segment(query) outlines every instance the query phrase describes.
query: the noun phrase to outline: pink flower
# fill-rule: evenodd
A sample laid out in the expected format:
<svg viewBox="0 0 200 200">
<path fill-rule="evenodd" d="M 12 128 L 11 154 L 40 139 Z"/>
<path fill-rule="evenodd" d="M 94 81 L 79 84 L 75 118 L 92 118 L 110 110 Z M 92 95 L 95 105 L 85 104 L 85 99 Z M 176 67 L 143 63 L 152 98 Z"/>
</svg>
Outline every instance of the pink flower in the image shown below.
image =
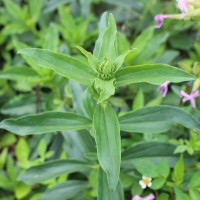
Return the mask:
<svg viewBox="0 0 200 200">
<path fill-rule="evenodd" d="M 182 89 L 181 94 L 183 98 L 182 101 L 184 103 L 188 101 L 190 101 L 192 107 L 195 108 L 196 106 L 195 98 L 199 97 L 200 96 L 199 91 L 193 91 L 189 94 L 188 94 L 184 91 Z"/>
<path fill-rule="evenodd" d="M 158 90 L 162 95 L 164 98 L 166 96 L 168 91 L 168 87 L 171 82 L 169 81 L 167 81 L 165 82 L 158 87 Z"/>
<path fill-rule="evenodd" d="M 145 197 L 144 198 L 139 196 L 139 195 L 134 196 L 132 199 L 133 200 L 154 200 L 155 198 L 156 197 L 152 194 L 149 195 Z"/>
<path fill-rule="evenodd" d="M 188 12 L 188 1 L 186 0 L 178 0 L 178 8 L 181 10 L 183 18 L 184 18 L 184 14 Z"/>
<path fill-rule="evenodd" d="M 162 24 L 163 26 L 164 20 L 165 18 L 169 18 L 172 16 L 168 15 L 159 14 L 155 16 L 154 15 L 154 20 L 156 20 L 158 22 L 156 26 L 154 27 L 157 28 L 161 28 Z"/>
</svg>

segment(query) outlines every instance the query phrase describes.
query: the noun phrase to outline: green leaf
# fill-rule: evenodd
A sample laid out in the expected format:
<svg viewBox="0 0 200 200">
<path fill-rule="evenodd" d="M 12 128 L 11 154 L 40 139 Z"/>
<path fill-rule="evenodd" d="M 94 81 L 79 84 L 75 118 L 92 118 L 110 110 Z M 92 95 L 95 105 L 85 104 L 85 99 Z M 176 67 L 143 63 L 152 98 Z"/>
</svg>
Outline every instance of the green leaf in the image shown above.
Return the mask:
<svg viewBox="0 0 200 200">
<path fill-rule="evenodd" d="M 43 157 L 44 159 L 45 155 L 45 154 L 47 150 L 47 145 L 45 139 L 41 139 L 38 145 L 38 148 L 37 149 L 40 156 L 41 157 Z"/>
<path fill-rule="evenodd" d="M 96 104 L 93 98 L 92 93 L 91 93 L 89 88 L 88 88 L 83 92 L 82 99 L 85 110 L 90 118 L 94 117 L 93 116 Z"/>
<path fill-rule="evenodd" d="M 182 109 L 176 107 L 168 106 L 163 106 L 165 105 L 161 106 L 149 107 L 130 112 L 124 115 L 119 118 L 120 125 L 120 129 L 124 131 L 132 132 L 151 133 L 159 133 L 167 131 L 171 129 L 173 125 L 177 124 L 181 124 L 185 127 L 191 129 L 195 129 L 200 132 L 200 125 L 199 121 L 190 114 L 185 111 Z"/>
<path fill-rule="evenodd" d="M 127 55 L 128 55 L 134 50 L 136 49 L 130 49 L 126 51 L 121 54 L 113 61 L 113 65 L 115 66 L 115 71 L 116 71 L 122 66 Z"/>
<path fill-rule="evenodd" d="M 0 124 L 0 128 L 5 129 L 18 135 L 23 135 L 38 134 L 52 132 L 56 131 L 73 130 L 77 130 L 86 129 L 90 127 L 91 127 L 91 122 L 89 119 L 82 116 L 78 114 L 73 113 L 51 112 L 45 112 L 47 113 L 43 113 L 36 115 L 31 115 L 22 117 L 15 119 L 7 119 L 1 122 Z"/>
<path fill-rule="evenodd" d="M 104 57 L 108 57 L 114 59 L 112 58 L 116 58 L 117 54 L 116 41 L 117 38 L 116 37 L 117 32 L 115 20 L 113 15 L 111 14 L 109 14 L 108 19 L 108 26 L 102 37 L 102 41 L 97 58 L 103 61 Z"/>
<path fill-rule="evenodd" d="M 107 28 L 107 22 L 108 14 L 109 13 L 105 12 L 101 15 L 101 18 L 99 24 L 99 29 L 98 27 L 99 31 L 99 35 L 97 40 L 96 41 L 95 46 L 93 51 L 93 55 L 96 57 L 98 57 L 98 53 L 99 53 L 102 41 L 102 39 L 103 35 Z"/>
<path fill-rule="evenodd" d="M 152 187 L 150 187 L 154 190 L 157 190 L 163 187 L 164 183 L 165 183 L 165 179 L 164 179 L 160 177 L 156 178 L 155 178 L 152 183 Z"/>
<path fill-rule="evenodd" d="M 176 187 L 174 188 L 175 190 L 176 200 L 191 200 L 188 195 L 187 195 L 178 188 Z"/>
<path fill-rule="evenodd" d="M 133 106 L 133 110 L 136 110 L 144 107 L 144 94 L 142 90 L 143 89 L 140 89 L 136 96 L 134 100 Z"/>
<path fill-rule="evenodd" d="M 197 188 L 197 190 L 193 189 L 190 189 L 189 192 L 191 199 L 192 200 L 199 200 L 200 198 L 200 192 L 199 192 Z"/>
<path fill-rule="evenodd" d="M 158 56 L 160 56 L 159 54 L 163 53 L 162 50 L 163 49 L 168 37 L 169 37 L 169 33 L 167 32 L 163 32 L 155 34 L 154 34 L 152 38 L 146 43 L 145 44 L 145 40 L 143 41 L 145 45 L 144 49 L 141 50 L 140 47 L 136 46 L 132 46 L 137 48 L 139 48 L 138 54 L 135 57 L 132 63 L 137 65 L 139 64 L 154 63 L 155 58 Z M 154 30 L 155 32 L 155 27 Z M 152 48 L 153 47 L 155 48 Z"/>
<path fill-rule="evenodd" d="M 167 193 L 162 193 L 158 196 L 157 200 L 169 200 L 169 194 Z"/>
<path fill-rule="evenodd" d="M 192 177 L 190 181 L 190 187 L 193 188 L 198 188 L 200 185 L 200 172 L 195 172 Z"/>
<path fill-rule="evenodd" d="M 94 121 L 95 137 L 97 145 L 97 152 L 99 161 L 101 166 L 106 173 L 107 175 L 109 185 L 111 189 L 115 189 L 117 185 L 119 178 L 120 167 L 121 159 L 121 142 L 119 125 L 117 116 L 115 112 L 109 104 L 105 103 L 103 104 L 99 104 L 96 109 L 94 113 Z"/>
<path fill-rule="evenodd" d="M 24 138 L 20 138 L 16 146 L 15 153 L 16 151 L 16 156 L 18 161 L 18 165 L 23 168 L 29 167 L 27 165 L 27 163 L 30 151 L 30 148 L 28 143 Z"/>
<path fill-rule="evenodd" d="M 141 187 L 138 183 L 138 180 L 134 179 L 136 180 L 132 180 L 131 194 L 135 196 L 136 195 L 141 195 L 143 193 L 143 189 Z"/>
<path fill-rule="evenodd" d="M 10 179 L 13 183 L 15 183 L 17 174 L 17 170 L 14 164 L 14 161 L 12 157 L 10 156 L 8 156 L 6 166 L 6 170 Z"/>
<path fill-rule="evenodd" d="M 5 135 L 1 136 L 0 144 L 0 148 L 9 146 L 15 144 L 15 143 L 17 140 L 16 136 L 10 133 L 6 133 Z"/>
<path fill-rule="evenodd" d="M 48 49 L 53 51 L 57 51 L 59 46 L 59 33 L 55 24 L 53 23 L 51 23 L 48 29 L 44 38 L 43 37 L 43 41 L 44 41 L 42 46 L 44 47 L 42 48 Z"/>
<path fill-rule="evenodd" d="M 84 85 L 90 85 L 93 81 L 95 77 L 95 73 L 89 66 L 82 62 L 70 56 L 54 52 L 49 50 L 41 49 L 27 48 L 29 49 L 23 49 L 18 52 L 19 53 L 31 57 L 39 66 L 48 68 L 53 70 L 57 73 L 68 78 L 76 81 Z"/>
<path fill-rule="evenodd" d="M 94 84 L 94 86 L 97 92 L 98 91 L 100 90 L 99 99 L 98 97 L 97 103 L 100 103 L 106 100 L 115 93 L 114 80 L 115 79 L 105 80 L 98 78 L 96 78 Z"/>
<path fill-rule="evenodd" d="M 159 96 L 154 99 L 150 101 L 146 104 L 146 107 L 158 106 L 159 105 L 162 103 L 163 97 L 161 96 Z"/>
<path fill-rule="evenodd" d="M 44 13 L 48 13 L 54 10 L 60 6 L 64 4 L 73 2 L 73 0 L 55 0 L 57 1 L 53 0 L 50 0 L 46 2 L 44 10 Z"/>
<path fill-rule="evenodd" d="M 75 180 L 68 180 L 68 181 L 57 185 L 54 187 L 46 191 L 39 199 L 40 200 L 56 200 L 54 199 L 61 200 L 66 200 L 70 199 L 75 198 L 78 196 L 76 195 L 81 195 L 81 193 L 83 190 L 88 188 L 88 186 L 87 182 L 83 181 Z"/>
<path fill-rule="evenodd" d="M 83 48 L 79 46 L 76 47 L 81 51 L 82 55 L 83 54 L 87 57 L 89 65 L 92 69 L 96 71 L 97 67 L 98 69 L 99 62 L 97 58 L 90 52 L 87 51 Z"/>
<path fill-rule="evenodd" d="M 158 175 L 156 165 L 151 162 L 151 161 L 143 159 L 144 160 L 140 160 L 134 161 L 133 162 L 134 165 L 137 170 L 138 171 L 143 175 L 148 177 L 151 178 L 159 177 L 159 173 Z"/>
<path fill-rule="evenodd" d="M 21 116 L 35 113 L 36 111 L 36 98 L 34 93 L 29 93 L 31 94 L 27 94 L 17 95 L 9 99 L 1 108 L 1 113 L 5 114 L 6 115 L 17 116 Z M 49 96 L 43 95 L 41 95 L 41 105 L 43 111 L 45 108 L 45 102 Z"/>
<path fill-rule="evenodd" d="M 122 152 L 122 160 L 129 160 L 139 158 L 157 157 L 167 157 L 173 155 L 174 149 L 175 151 L 176 146 L 168 143 L 158 142 L 144 142 L 146 143 L 137 144 L 127 149 Z"/>
<path fill-rule="evenodd" d="M 89 164 L 83 161 L 77 160 L 67 159 L 69 160 L 58 160 L 50 161 L 40 165 L 32 167 L 27 170 L 21 174 L 18 178 L 19 181 L 22 181 L 28 184 L 33 184 L 42 182 L 59 176 L 63 174 L 71 173 L 76 172 L 81 172 L 89 168 Z"/>
<path fill-rule="evenodd" d="M 31 190 L 32 189 L 31 186 L 25 184 L 21 182 L 20 183 L 19 181 L 15 187 L 15 194 L 17 198 L 17 199 L 21 199 L 25 197 Z"/>
<path fill-rule="evenodd" d="M 173 181 L 177 183 L 178 184 L 179 184 L 183 181 L 184 175 L 184 168 L 183 155 L 181 155 L 179 159 L 174 168 L 174 170 L 172 176 Z"/>
<path fill-rule="evenodd" d="M 117 87 L 130 84 L 133 83 L 145 82 L 157 85 L 159 85 L 166 81 L 168 81 L 176 83 L 184 81 L 187 81 L 194 80 L 194 76 L 177 68 L 168 65 L 162 64 L 147 64 L 143 65 L 139 65 L 127 67 L 125 67 L 121 69 L 116 72 L 116 84 L 115 84 Z"/>
<path fill-rule="evenodd" d="M 88 36 L 88 32 L 87 30 L 90 18 L 84 19 L 78 18 L 73 16 L 72 8 L 71 10 L 70 7 L 66 7 L 62 6 L 63 7 L 59 7 L 58 12 L 59 10 L 59 17 L 62 25 L 60 26 L 59 27 L 59 31 L 60 30 L 64 38 L 68 43 L 69 46 L 73 48 L 77 45 L 79 45 L 83 44 Z M 68 31 L 65 30 L 67 29 Z"/>
<path fill-rule="evenodd" d="M 101 18 L 99 29 L 100 31 L 99 36 L 96 42 L 93 55 L 99 59 L 99 60 L 103 60 L 106 57 L 112 58 L 112 59 L 116 58 L 117 54 L 116 43 L 116 34 L 117 32 L 115 20 L 112 14 L 110 14 L 104 13 Z"/>
<path fill-rule="evenodd" d="M 28 67 L 13 67 L 9 68 L 5 70 L 0 72 L 0 79 L 12 80 L 13 81 L 21 81 L 23 78 L 23 81 L 37 81 L 39 80 L 39 76 L 38 75 L 35 71 Z"/>
<path fill-rule="evenodd" d="M 120 183 L 119 181 L 115 189 L 113 190 L 110 189 L 110 186 L 107 179 L 106 174 L 102 169 L 99 169 L 98 184 L 98 196 L 97 200 L 124 200 L 123 188 L 122 187 Z"/>
<path fill-rule="evenodd" d="M 6 10 L 10 15 L 12 17 L 13 21 L 17 21 L 18 23 L 20 22 L 22 22 L 20 23 L 25 22 L 27 16 L 25 12 L 24 13 L 24 9 L 23 11 L 18 4 L 10 0 L 3 0 L 3 2 L 5 6 Z"/>
<path fill-rule="evenodd" d="M 93 169 L 89 175 L 89 183 L 92 187 L 91 195 L 95 197 L 97 196 L 98 184 L 98 169 Z"/>
<path fill-rule="evenodd" d="M 170 172 L 170 168 L 168 163 L 166 159 L 161 159 L 159 163 L 156 164 L 157 171 L 161 178 L 162 177 L 166 179 L 168 176 Z"/>
<path fill-rule="evenodd" d="M 7 160 L 8 154 L 8 148 L 3 148 L 0 155 L 0 169 L 3 169 Z"/>
<path fill-rule="evenodd" d="M 7 190 L 13 190 L 13 185 L 14 187 L 13 181 L 10 180 L 4 170 L 0 170 L 0 187 Z"/>
<path fill-rule="evenodd" d="M 29 1 L 30 11 L 31 17 L 34 22 L 37 22 L 38 18 L 39 19 L 42 9 L 44 1 L 44 0 L 37 1 L 33 0 L 31 0 Z"/>
<path fill-rule="evenodd" d="M 82 86 L 78 83 L 74 81 L 69 81 L 69 85 L 71 90 L 72 98 L 73 105 L 76 111 L 81 114 L 85 116 L 88 116 L 86 110 L 85 112 L 85 107 L 84 109 L 82 98 L 81 98 L 83 94 L 83 90 Z"/>
<path fill-rule="evenodd" d="M 175 154 L 178 153 L 182 153 L 188 150 L 186 149 L 188 148 L 187 145 L 181 145 L 177 146 L 177 147 L 174 152 Z"/>
<path fill-rule="evenodd" d="M 134 41 L 132 45 L 132 47 L 137 48 L 138 50 L 135 56 L 133 57 L 137 57 L 136 56 L 141 54 L 145 49 L 150 40 L 152 39 L 154 31 L 155 31 L 155 28 L 154 27 L 150 27 L 150 28 L 145 29 Z"/>
</svg>

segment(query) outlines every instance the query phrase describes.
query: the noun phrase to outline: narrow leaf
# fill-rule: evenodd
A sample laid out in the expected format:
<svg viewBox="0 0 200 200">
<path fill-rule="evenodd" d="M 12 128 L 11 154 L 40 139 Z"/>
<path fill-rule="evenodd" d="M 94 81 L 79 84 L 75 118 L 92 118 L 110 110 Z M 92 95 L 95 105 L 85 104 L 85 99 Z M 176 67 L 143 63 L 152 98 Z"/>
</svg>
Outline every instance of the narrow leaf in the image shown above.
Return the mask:
<svg viewBox="0 0 200 200">
<path fill-rule="evenodd" d="M 123 188 L 122 187 L 120 183 L 119 181 L 115 190 L 111 190 L 109 186 L 108 181 L 106 175 L 106 173 L 101 169 L 99 170 L 98 181 L 98 196 L 97 200 L 124 200 Z"/>
<path fill-rule="evenodd" d="M 103 57 L 116 58 L 117 54 L 116 43 L 116 36 L 117 32 L 115 20 L 113 15 L 111 14 L 109 14 L 108 19 L 108 26 L 102 37 L 102 42 L 100 47 L 97 58 L 101 60 L 105 58 Z"/>
<path fill-rule="evenodd" d="M 4 79 L 8 80 L 19 81 L 23 80 L 26 81 L 38 81 L 40 77 L 38 75 L 35 71 L 28 67 L 12 67 L 10 68 L 9 68 L 5 70 L 0 72 L 0 79 Z"/>
<path fill-rule="evenodd" d="M 47 180 L 58 177 L 59 176 L 63 174 L 71 173 L 76 172 L 81 172 L 89 168 L 89 164 L 83 161 L 77 160 L 67 159 L 69 160 L 58 160 L 50 161 L 40 165 L 32 167 L 27 170 L 21 174 L 18 178 L 19 181 L 22 181 L 28 184 L 31 184 L 40 183 Z"/>
<path fill-rule="evenodd" d="M 85 110 L 90 118 L 93 118 L 94 111 L 96 106 L 96 104 L 91 93 L 89 88 L 87 88 L 83 93 L 82 97 L 83 103 Z"/>
<path fill-rule="evenodd" d="M 115 189 L 117 185 L 119 178 L 120 167 L 121 159 L 121 145 L 120 132 L 118 120 L 117 116 L 115 112 L 112 107 L 108 104 L 105 103 L 103 104 L 98 105 L 94 113 L 94 127 L 96 134 L 97 152 L 99 161 L 101 166 L 106 173 L 107 174 L 108 182 L 110 186 L 111 189 Z"/>
<path fill-rule="evenodd" d="M 165 82 L 166 81 L 168 81 L 176 83 L 184 81 L 187 81 L 194 80 L 194 76 L 175 67 L 163 64 L 147 64 L 145 65 L 139 65 L 127 67 L 123 68 L 116 72 L 116 85 L 117 87 L 130 84 L 133 83 L 145 82 L 150 83 L 155 85 L 159 85 Z"/>
<path fill-rule="evenodd" d="M 167 157 L 173 155 L 174 149 L 175 151 L 176 146 L 168 143 L 158 142 L 146 142 L 144 143 L 138 144 L 131 147 L 127 149 L 122 152 L 122 160 L 129 160 L 137 158 L 144 158 L 148 159 L 148 157 Z"/>
<path fill-rule="evenodd" d="M 191 129 L 195 129 L 200 132 L 200 122 L 194 117 L 190 114 L 183 110 L 183 109 L 171 106 L 166 106 L 162 105 L 164 106 L 159 106 L 143 108 L 135 111 L 130 112 L 124 115 L 119 118 L 121 130 L 126 131 L 132 132 L 149 133 L 159 133 L 167 131 L 171 129 L 174 124 L 181 124 L 185 127 Z"/>
<path fill-rule="evenodd" d="M 66 200 L 70 199 L 75 198 L 78 196 L 76 195 L 81 195 L 81 191 L 88 188 L 88 186 L 87 182 L 83 181 L 75 180 L 68 180 L 68 181 L 57 185 L 54 187 L 46 191 L 39 199 L 40 200 L 56 200 L 54 199 L 61 200 Z"/>
<path fill-rule="evenodd" d="M 87 51 L 83 48 L 79 46 L 76 47 L 81 51 L 82 55 L 83 54 L 87 57 L 88 61 L 89 64 L 91 68 L 93 68 L 96 72 L 97 67 L 98 69 L 99 62 L 97 58 L 90 52 Z"/>
<path fill-rule="evenodd" d="M 105 12 L 102 16 L 100 21 L 99 28 L 99 36 L 96 42 L 93 54 L 94 54 L 94 56 L 101 60 L 105 57 L 114 58 L 116 58 L 117 54 L 116 45 L 116 34 L 117 32 L 115 20 L 112 14 L 109 14 Z"/>
<path fill-rule="evenodd" d="M 136 49 L 130 49 L 124 52 L 116 58 L 113 62 L 114 65 L 116 69 L 116 71 L 122 66 L 127 55 L 128 55 L 132 52 L 134 52 L 132 51 Z"/>
<path fill-rule="evenodd" d="M 102 41 L 102 39 L 103 35 L 106 30 L 107 26 L 107 22 L 108 14 L 109 13 L 105 12 L 101 15 L 101 19 L 100 20 L 98 30 L 99 28 L 99 35 L 97 40 L 96 41 L 95 46 L 93 51 L 93 55 L 96 57 L 97 57 L 99 52 Z"/>
<path fill-rule="evenodd" d="M 183 181 L 184 175 L 184 164 L 183 155 L 181 155 L 179 159 L 174 168 L 174 170 L 172 176 L 173 181 L 174 181 L 179 184 Z"/>
<path fill-rule="evenodd" d="M 38 22 L 37 21 L 39 18 L 41 14 L 43 5 L 44 4 L 44 0 L 37 1 L 33 0 L 30 0 L 29 7 L 30 7 L 30 11 L 32 19 L 34 22 Z"/>
<path fill-rule="evenodd" d="M 174 187 L 176 198 L 176 200 L 192 200 L 190 198 L 186 193 L 182 192 L 182 190 L 177 187 Z"/>
<path fill-rule="evenodd" d="M 136 110 L 144 107 L 144 94 L 142 90 L 143 89 L 140 89 L 135 97 L 134 101 L 133 106 L 132 106 L 134 110 Z"/>
<path fill-rule="evenodd" d="M 42 113 L 42 114 L 26 116 L 15 119 L 7 119 L 1 122 L 0 124 L 0 128 L 5 129 L 9 131 L 18 135 L 23 135 L 38 134 L 52 132 L 56 131 L 73 130 L 78 130 L 85 129 L 91 127 L 91 121 L 88 119 L 80 115 L 73 113 L 51 112 Z"/>
<path fill-rule="evenodd" d="M 82 62 L 70 56 L 58 53 L 49 50 L 43 49 L 39 49 L 30 48 L 26 49 L 21 49 L 18 53 L 31 57 L 39 66 L 48 68 L 53 70 L 57 73 L 61 75 L 85 85 L 89 85 L 92 83 L 95 76 L 95 73 L 89 66 Z"/>
</svg>

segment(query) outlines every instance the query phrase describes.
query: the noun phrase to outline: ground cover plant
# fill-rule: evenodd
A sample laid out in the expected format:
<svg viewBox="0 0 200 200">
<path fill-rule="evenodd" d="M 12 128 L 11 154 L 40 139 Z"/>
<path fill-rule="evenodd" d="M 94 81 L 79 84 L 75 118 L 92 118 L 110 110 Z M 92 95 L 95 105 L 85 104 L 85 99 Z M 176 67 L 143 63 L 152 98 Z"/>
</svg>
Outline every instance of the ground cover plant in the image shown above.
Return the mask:
<svg viewBox="0 0 200 200">
<path fill-rule="evenodd" d="M 2 47 L 0 79 L 1 113 L 0 131 L 1 135 L 0 148 L 0 199 L 5 200 L 19 199 L 26 200 L 63 200 L 84 199 L 113 200 L 196 200 L 200 199 L 200 170 L 199 155 L 200 147 L 199 96 L 200 74 L 199 53 L 198 21 L 200 14 L 200 6 L 198 1 L 180 0 L 176 2 L 151 1 L 151 5 L 145 1 L 55 1 L 19 1 L 3 0 L 0 5 L 1 23 L 0 43 Z M 150 6 L 156 6 L 153 11 Z M 134 27 L 129 23 L 133 21 Z"/>
</svg>

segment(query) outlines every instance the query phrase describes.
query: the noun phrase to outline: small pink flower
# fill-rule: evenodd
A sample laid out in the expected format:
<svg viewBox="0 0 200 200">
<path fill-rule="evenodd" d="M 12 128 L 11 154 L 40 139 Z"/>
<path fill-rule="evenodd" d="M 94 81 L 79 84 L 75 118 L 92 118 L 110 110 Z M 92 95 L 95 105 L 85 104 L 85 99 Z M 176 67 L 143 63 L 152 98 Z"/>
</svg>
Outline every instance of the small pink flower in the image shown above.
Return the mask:
<svg viewBox="0 0 200 200">
<path fill-rule="evenodd" d="M 169 15 L 157 14 L 159 15 L 154 16 L 154 20 L 156 20 L 158 22 L 156 26 L 154 27 L 157 28 L 161 28 L 164 22 L 164 19 L 167 18 L 171 18 L 171 16 Z"/>
<path fill-rule="evenodd" d="M 182 89 L 181 94 L 183 98 L 182 101 L 184 103 L 188 101 L 190 101 L 192 107 L 195 108 L 196 106 L 195 98 L 199 97 L 200 96 L 199 91 L 193 91 L 189 94 L 188 94 L 184 91 Z"/>
<path fill-rule="evenodd" d="M 158 87 L 158 90 L 162 95 L 164 98 L 166 96 L 168 91 L 168 87 L 171 82 L 169 81 L 167 81 L 165 82 Z"/>
<path fill-rule="evenodd" d="M 178 0 L 178 8 L 181 10 L 183 18 L 184 18 L 184 14 L 188 12 L 188 1 L 186 0 Z"/>
<path fill-rule="evenodd" d="M 131 199 L 134 200 L 154 200 L 155 198 L 156 197 L 152 194 L 149 195 L 145 197 L 144 198 L 138 195 L 135 196 Z"/>
</svg>

